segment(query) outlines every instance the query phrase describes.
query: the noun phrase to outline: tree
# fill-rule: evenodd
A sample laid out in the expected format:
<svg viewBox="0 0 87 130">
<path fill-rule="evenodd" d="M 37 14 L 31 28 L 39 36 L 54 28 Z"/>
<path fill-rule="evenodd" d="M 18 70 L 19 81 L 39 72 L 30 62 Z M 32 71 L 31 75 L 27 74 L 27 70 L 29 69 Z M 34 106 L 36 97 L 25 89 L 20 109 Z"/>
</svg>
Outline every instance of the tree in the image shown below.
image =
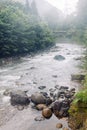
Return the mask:
<svg viewBox="0 0 87 130">
<path fill-rule="evenodd" d="M 53 43 L 52 35 L 51 35 L 50 31 L 46 25 L 44 23 L 40 22 L 39 22 L 38 18 L 36 18 L 35 14 L 31 13 L 26 14 L 25 10 L 25 6 L 24 6 L 17 2 L 17 3 L 10 1 L 5 0 L 3 1 L 4 0 L 0 1 L 0 35 L 0 57 L 11 56 L 19 55 L 22 54 L 26 53 L 35 52 L 41 49 L 43 49 L 47 47 L 52 45 Z"/>
<path fill-rule="evenodd" d="M 38 16 L 38 10 L 37 9 L 35 0 L 33 0 L 31 4 L 32 15 L 33 14 L 35 15 Z"/>
<path fill-rule="evenodd" d="M 83 25 L 81 26 L 86 26 L 87 24 L 87 0 L 79 0 L 78 4 L 77 8 L 78 7 L 77 17 L 78 19 L 78 24 Z"/>
</svg>

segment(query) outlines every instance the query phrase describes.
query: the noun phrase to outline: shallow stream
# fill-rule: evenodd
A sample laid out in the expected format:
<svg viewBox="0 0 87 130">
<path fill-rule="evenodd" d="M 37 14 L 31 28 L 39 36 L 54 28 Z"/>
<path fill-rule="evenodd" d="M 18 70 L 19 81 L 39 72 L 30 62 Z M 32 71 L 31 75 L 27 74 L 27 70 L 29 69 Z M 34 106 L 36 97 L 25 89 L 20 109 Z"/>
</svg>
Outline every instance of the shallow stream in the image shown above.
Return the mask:
<svg viewBox="0 0 87 130">
<path fill-rule="evenodd" d="M 68 127 L 67 124 L 67 119 L 58 120 L 54 115 L 53 115 L 51 119 L 47 120 L 44 120 L 40 122 L 34 120 L 35 117 L 40 116 L 41 116 L 41 112 L 39 112 L 34 109 L 32 109 L 30 105 L 22 111 L 18 111 L 16 108 L 11 106 L 9 100 L 9 96 L 4 96 L 3 93 L 6 89 L 11 90 L 21 90 L 28 91 L 28 93 L 29 97 L 32 93 L 37 92 L 42 90 L 38 89 L 39 86 L 46 86 L 46 88 L 42 91 L 50 93 L 49 92 L 49 88 L 53 88 L 57 85 L 62 86 L 69 86 L 69 88 L 76 88 L 77 92 L 79 90 L 80 84 L 76 82 L 71 81 L 71 74 L 76 74 L 81 72 L 82 70 L 77 66 L 81 64 L 80 57 L 84 56 L 84 52 L 85 48 L 83 46 L 75 44 L 63 43 L 62 44 L 58 44 L 46 52 L 40 53 L 32 57 L 30 56 L 23 57 L 19 59 L 12 62 L 12 61 L 5 65 L 0 67 L 0 130 L 57 130 L 56 125 L 59 122 L 63 122 L 61 123 L 65 126 L 63 127 Z M 61 55 L 65 57 L 65 59 L 63 60 L 56 60 L 53 58 L 57 55 Z"/>
</svg>

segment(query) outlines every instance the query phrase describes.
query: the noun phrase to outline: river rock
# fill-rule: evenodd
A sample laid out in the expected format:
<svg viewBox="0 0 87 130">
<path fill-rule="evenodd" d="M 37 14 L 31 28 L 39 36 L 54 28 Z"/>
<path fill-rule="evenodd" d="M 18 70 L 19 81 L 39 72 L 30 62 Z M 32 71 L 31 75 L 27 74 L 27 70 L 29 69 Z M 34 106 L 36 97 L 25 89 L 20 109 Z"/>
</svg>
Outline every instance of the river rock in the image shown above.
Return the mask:
<svg viewBox="0 0 87 130">
<path fill-rule="evenodd" d="M 65 97 L 67 98 L 71 98 L 72 96 L 72 94 L 70 93 L 65 93 Z"/>
<path fill-rule="evenodd" d="M 63 96 L 64 98 L 65 94 L 65 90 L 59 90 L 57 94 L 56 95 L 57 99 Z"/>
<path fill-rule="evenodd" d="M 52 75 L 52 77 L 57 78 L 59 76 L 56 75 Z"/>
<path fill-rule="evenodd" d="M 31 102 L 30 101 L 28 97 L 25 92 L 20 90 L 21 91 L 17 90 L 19 91 L 14 91 L 10 93 L 11 99 L 11 105 L 27 105 Z"/>
<path fill-rule="evenodd" d="M 37 93 L 37 92 L 31 95 L 31 100 L 34 104 L 38 105 L 36 104 L 46 104 L 46 99 L 44 95 L 40 93 Z"/>
<path fill-rule="evenodd" d="M 24 106 L 18 105 L 17 108 L 20 112 L 21 111 L 24 109 Z"/>
<path fill-rule="evenodd" d="M 46 92 L 40 92 L 41 94 L 47 98 L 48 98 L 48 93 Z"/>
<path fill-rule="evenodd" d="M 55 127 L 59 129 L 63 127 L 64 126 L 60 123 L 59 123 L 56 125 L 57 126 Z"/>
<path fill-rule="evenodd" d="M 60 86 L 59 90 L 68 90 L 70 88 L 67 86 Z"/>
<path fill-rule="evenodd" d="M 63 130 L 69 130 L 69 129 L 64 127 Z"/>
<path fill-rule="evenodd" d="M 37 110 L 42 110 L 46 108 L 47 106 L 44 104 L 38 104 L 36 107 Z"/>
<path fill-rule="evenodd" d="M 34 120 L 37 121 L 41 121 L 45 120 L 45 118 L 41 116 L 36 117 Z"/>
<path fill-rule="evenodd" d="M 56 101 L 52 104 L 52 108 L 54 113 L 58 111 L 59 112 L 62 106 L 62 101 Z"/>
<path fill-rule="evenodd" d="M 6 89 L 3 94 L 3 95 L 8 96 L 10 96 L 11 90 L 7 89 Z"/>
<path fill-rule="evenodd" d="M 53 58 L 56 60 L 60 61 L 65 60 L 65 57 L 61 55 L 57 55 Z"/>
<path fill-rule="evenodd" d="M 59 89 L 59 85 L 55 85 L 55 88 L 58 89 Z"/>
<path fill-rule="evenodd" d="M 53 101 L 49 96 L 47 99 L 46 97 L 46 104 L 47 106 L 51 104 Z"/>
<path fill-rule="evenodd" d="M 54 96 L 54 92 L 50 92 L 50 96 L 53 97 Z"/>
<path fill-rule="evenodd" d="M 71 92 L 75 92 L 77 90 L 75 88 L 71 88 L 70 90 Z"/>
<path fill-rule="evenodd" d="M 70 105 L 68 100 L 62 100 L 60 101 L 59 100 L 55 101 L 51 106 L 51 110 L 52 109 L 55 116 L 59 118 L 66 117 L 68 116 L 68 112 Z"/>
<path fill-rule="evenodd" d="M 38 89 L 42 90 L 46 88 L 46 86 L 42 86 L 38 87 Z"/>
<path fill-rule="evenodd" d="M 73 58 L 76 60 L 82 60 L 82 57 L 76 57 L 78 58 Z"/>
<path fill-rule="evenodd" d="M 85 75 L 83 74 L 72 74 L 71 77 L 72 82 L 74 80 L 81 81 L 85 79 Z"/>
<path fill-rule="evenodd" d="M 46 108 L 42 110 L 42 114 L 44 118 L 49 119 L 52 115 L 52 110 L 50 108 Z"/>
<path fill-rule="evenodd" d="M 56 90 L 57 89 L 50 88 L 49 91 L 51 92 L 55 92 Z"/>
</svg>

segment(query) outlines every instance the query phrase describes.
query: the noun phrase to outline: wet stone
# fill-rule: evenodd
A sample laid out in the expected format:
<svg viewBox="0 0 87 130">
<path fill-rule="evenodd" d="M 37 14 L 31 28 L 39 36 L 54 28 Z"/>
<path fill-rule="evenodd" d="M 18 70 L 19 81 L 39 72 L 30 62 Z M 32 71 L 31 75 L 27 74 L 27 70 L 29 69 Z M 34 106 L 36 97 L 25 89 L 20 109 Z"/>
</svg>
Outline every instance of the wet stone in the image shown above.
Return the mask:
<svg viewBox="0 0 87 130">
<path fill-rule="evenodd" d="M 63 89 L 64 90 L 68 90 L 70 88 L 67 86 L 60 86 L 59 90 Z"/>
<path fill-rule="evenodd" d="M 75 92 L 76 90 L 77 89 L 73 88 L 69 90 L 72 92 Z"/>
<path fill-rule="evenodd" d="M 48 93 L 46 92 L 40 92 L 43 96 L 48 97 Z"/>
<path fill-rule="evenodd" d="M 46 86 L 42 86 L 38 87 L 38 89 L 42 90 L 46 88 Z"/>
<path fill-rule="evenodd" d="M 38 83 L 34 81 L 33 84 L 37 84 Z"/>
<path fill-rule="evenodd" d="M 57 55 L 53 58 L 56 60 L 60 61 L 65 60 L 65 57 L 61 55 Z"/>
<path fill-rule="evenodd" d="M 46 99 L 46 104 L 47 106 L 51 104 L 53 102 L 51 98 L 49 97 L 47 98 Z"/>
<path fill-rule="evenodd" d="M 85 79 L 85 75 L 83 74 L 72 74 L 71 76 L 71 80 L 74 81 L 74 80 L 81 81 Z"/>
<path fill-rule="evenodd" d="M 55 88 L 58 89 L 59 89 L 59 85 L 55 85 Z"/>
<path fill-rule="evenodd" d="M 19 106 L 18 104 L 17 108 L 20 112 L 21 111 L 24 109 L 24 106 Z"/>
<path fill-rule="evenodd" d="M 64 126 L 60 123 L 59 122 L 56 126 L 57 129 L 58 127 L 58 129 L 63 127 Z"/>
<path fill-rule="evenodd" d="M 55 92 L 57 90 L 52 88 L 48 90 L 51 92 Z"/>
<path fill-rule="evenodd" d="M 52 77 L 57 78 L 59 76 L 56 75 L 52 75 Z"/>
<path fill-rule="evenodd" d="M 53 97 L 54 95 L 54 93 L 52 92 L 50 92 L 50 96 Z"/>
<path fill-rule="evenodd" d="M 41 110 L 45 109 L 47 106 L 44 104 L 38 104 L 36 107 L 36 109 L 40 111 Z"/>
<path fill-rule="evenodd" d="M 43 109 L 42 113 L 43 117 L 47 119 L 51 118 L 52 114 L 52 110 L 50 108 L 46 108 L 44 109 Z"/>
<path fill-rule="evenodd" d="M 35 67 L 30 67 L 30 69 L 35 69 Z"/>
<path fill-rule="evenodd" d="M 71 98 L 73 96 L 69 93 L 66 93 L 65 96 L 67 98 Z"/>
<path fill-rule="evenodd" d="M 29 105 L 30 101 L 28 96 L 27 96 L 26 92 L 20 90 L 18 91 L 14 91 L 10 93 L 11 99 L 11 105 L 15 106 L 16 105 Z"/>
<path fill-rule="evenodd" d="M 46 98 L 43 94 L 39 93 L 35 92 L 37 93 L 32 94 L 31 96 L 31 100 L 34 104 L 38 105 L 36 104 L 46 104 Z"/>
<path fill-rule="evenodd" d="M 63 128 L 63 130 L 70 130 L 67 128 Z"/>
<path fill-rule="evenodd" d="M 38 121 L 44 121 L 46 119 L 44 117 L 40 116 L 37 117 L 33 120 Z"/>
<path fill-rule="evenodd" d="M 7 89 L 6 89 L 3 94 L 3 95 L 8 96 L 10 96 L 11 90 Z"/>
</svg>

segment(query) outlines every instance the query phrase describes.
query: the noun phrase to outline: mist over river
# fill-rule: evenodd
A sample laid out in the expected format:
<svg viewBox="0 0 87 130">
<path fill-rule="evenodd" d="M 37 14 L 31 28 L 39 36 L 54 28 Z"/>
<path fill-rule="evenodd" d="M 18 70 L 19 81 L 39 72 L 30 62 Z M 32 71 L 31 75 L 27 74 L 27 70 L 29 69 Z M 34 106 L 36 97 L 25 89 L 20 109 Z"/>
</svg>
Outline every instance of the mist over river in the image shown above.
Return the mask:
<svg viewBox="0 0 87 130">
<path fill-rule="evenodd" d="M 84 54 L 85 48 L 82 46 L 77 44 L 63 43 L 62 44 L 58 43 L 56 45 L 49 50 L 35 55 L 36 56 L 26 56 L 16 60 L 13 62 L 11 61 L 7 64 L 0 67 L 0 130 L 57 130 L 56 125 L 59 122 L 61 122 L 61 120 L 59 120 L 53 115 L 51 119 L 47 120 L 44 120 L 40 122 L 34 120 L 34 118 L 41 115 L 41 113 L 34 109 L 32 109 L 30 105 L 23 110 L 24 111 L 19 111 L 14 107 L 11 106 L 9 101 L 10 97 L 8 96 L 4 96 L 3 93 L 6 89 L 13 91 L 14 90 L 19 90 L 28 91 L 28 96 L 29 96 L 35 92 L 39 92 L 41 91 L 49 93 L 49 89 L 53 88 L 57 85 L 62 86 L 68 86 L 69 88 L 73 88 L 73 87 L 78 91 L 81 85 L 77 82 L 71 81 L 71 74 L 76 74 L 81 73 L 82 69 L 78 67 L 81 64 L 80 57 L 84 56 Z M 66 59 L 62 60 L 57 60 L 54 58 L 56 55 L 60 55 L 64 57 Z M 62 123 L 66 128 L 67 126 L 67 121 L 66 119 L 62 119 Z M 45 86 L 47 87 L 43 90 L 39 90 L 41 89 L 37 88 L 41 86 Z M 77 58 L 78 60 L 75 59 Z"/>
</svg>

